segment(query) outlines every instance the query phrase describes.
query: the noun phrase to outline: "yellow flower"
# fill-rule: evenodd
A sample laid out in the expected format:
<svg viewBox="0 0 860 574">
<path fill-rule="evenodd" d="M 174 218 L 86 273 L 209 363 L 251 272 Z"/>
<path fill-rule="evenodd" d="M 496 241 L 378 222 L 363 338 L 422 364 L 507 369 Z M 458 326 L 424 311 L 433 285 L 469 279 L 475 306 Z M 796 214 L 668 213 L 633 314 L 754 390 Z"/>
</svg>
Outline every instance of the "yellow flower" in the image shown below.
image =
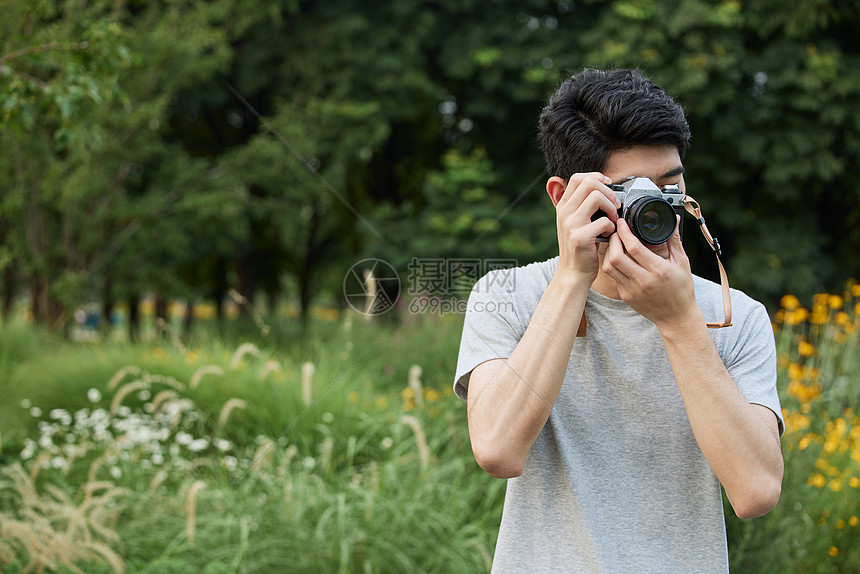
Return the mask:
<svg viewBox="0 0 860 574">
<path fill-rule="evenodd" d="M 825 307 L 821 306 L 816 306 L 813 310 L 810 320 L 812 324 L 822 325 L 827 323 L 829 318 L 828 313 Z"/>
<path fill-rule="evenodd" d="M 805 385 L 794 378 L 789 384 L 788 389 L 788 393 L 799 400 L 803 404 L 807 403 L 817 398 L 821 391 L 821 385 L 817 384 L 809 385 Z"/>
<path fill-rule="evenodd" d="M 348 401 L 352 403 L 358 402 L 358 401 L 360 397 L 359 393 L 357 391 L 353 391 L 349 393 L 348 397 Z"/>
<path fill-rule="evenodd" d="M 781 306 L 787 310 L 793 310 L 798 308 L 800 303 L 797 297 L 791 294 L 787 294 L 782 297 L 780 302 Z"/>
<path fill-rule="evenodd" d="M 810 418 L 800 413 L 794 412 L 789 413 L 785 410 L 784 417 L 788 432 L 796 432 L 808 428 L 811 422 Z"/>
<path fill-rule="evenodd" d="M 812 344 L 805 340 L 802 340 L 798 345 L 798 352 L 801 357 L 812 357 L 815 353 L 815 348 Z"/>
<path fill-rule="evenodd" d="M 834 310 L 843 308 L 844 302 L 841 296 L 835 295 L 830 295 L 827 300 L 827 303 L 830 309 Z"/>
<path fill-rule="evenodd" d="M 836 315 L 835 320 L 836 324 L 841 326 L 845 326 L 850 323 L 850 319 L 847 313 L 843 311 L 839 311 Z"/>
<path fill-rule="evenodd" d="M 785 323 L 788 325 L 798 325 L 804 322 L 808 318 L 809 314 L 808 310 L 804 308 L 798 308 L 798 309 L 787 311 L 785 315 Z M 860 303 L 858 303 L 858 308 L 860 308 Z"/>
<path fill-rule="evenodd" d="M 829 488 L 834 492 L 838 492 L 842 490 L 842 481 L 838 479 L 832 479 L 829 483 Z"/>
<path fill-rule="evenodd" d="M 414 392 L 412 388 L 410 387 L 405 387 L 401 392 L 401 397 L 405 400 L 412 400 L 414 397 Z"/>
<path fill-rule="evenodd" d="M 856 477 L 857 476 L 852 476 L 849 480 L 849 486 L 852 488 L 860 488 L 860 478 Z"/>
<path fill-rule="evenodd" d="M 809 486 L 813 486 L 817 488 L 821 488 L 825 486 L 826 482 L 826 478 L 820 473 L 817 473 L 809 477 L 807 484 Z"/>
<path fill-rule="evenodd" d="M 788 375 L 791 380 L 797 380 L 803 377 L 804 370 L 802 366 L 797 363 L 791 363 L 788 367 Z"/>
<path fill-rule="evenodd" d="M 858 520 L 857 516 L 852 515 L 849 519 L 848 524 L 853 527 L 857 526 L 859 521 Z"/>
<path fill-rule="evenodd" d="M 440 392 L 434 389 L 425 389 L 424 392 L 425 399 L 429 402 L 434 402 L 440 398 Z"/>
<path fill-rule="evenodd" d="M 838 520 L 835 526 L 836 529 L 839 530 L 843 529 L 845 526 L 845 522 L 843 519 L 839 519 L 841 520 Z"/>
<path fill-rule="evenodd" d="M 860 284 L 855 283 L 852 287 L 852 295 L 855 297 L 860 297 Z"/>
<path fill-rule="evenodd" d="M 831 546 L 828 552 L 829 555 L 833 557 L 837 556 L 839 553 L 839 551 L 837 547 L 833 546 Z"/>
</svg>

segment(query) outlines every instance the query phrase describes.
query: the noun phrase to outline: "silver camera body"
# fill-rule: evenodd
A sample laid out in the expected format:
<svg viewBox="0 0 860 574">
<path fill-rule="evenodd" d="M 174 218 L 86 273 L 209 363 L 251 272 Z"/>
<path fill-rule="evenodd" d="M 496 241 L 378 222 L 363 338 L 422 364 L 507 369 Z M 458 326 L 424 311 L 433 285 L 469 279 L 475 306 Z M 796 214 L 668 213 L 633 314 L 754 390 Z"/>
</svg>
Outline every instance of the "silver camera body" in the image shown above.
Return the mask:
<svg viewBox="0 0 860 574">
<path fill-rule="evenodd" d="M 632 177 L 620 184 L 609 185 L 622 205 L 618 212 L 618 217 L 624 219 L 636 237 L 646 245 L 659 245 L 665 243 L 674 233 L 678 215 L 684 215 L 685 195 L 677 185 L 668 185 L 661 188 L 645 177 Z M 683 232 L 683 216 L 678 232 Z M 596 219 L 602 216 L 599 211 L 592 219 Z M 608 239 L 599 237 L 597 241 L 608 241 Z"/>
</svg>

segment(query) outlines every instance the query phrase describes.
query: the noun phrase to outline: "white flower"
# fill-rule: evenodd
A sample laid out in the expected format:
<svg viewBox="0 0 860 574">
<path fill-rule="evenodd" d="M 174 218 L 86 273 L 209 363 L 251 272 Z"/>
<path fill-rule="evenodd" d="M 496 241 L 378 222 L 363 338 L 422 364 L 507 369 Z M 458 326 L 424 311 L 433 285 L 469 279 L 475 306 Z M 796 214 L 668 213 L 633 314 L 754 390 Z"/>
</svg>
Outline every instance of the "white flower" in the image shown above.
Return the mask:
<svg viewBox="0 0 860 574">
<path fill-rule="evenodd" d="M 30 400 L 25 398 L 26 399 L 21 400 L 20 404 L 21 408 L 25 409 L 29 409 L 32 405 Z"/>
<path fill-rule="evenodd" d="M 29 412 L 32 417 L 36 418 L 41 417 L 42 413 L 41 409 L 38 407 L 32 407 Z"/>
<path fill-rule="evenodd" d="M 90 388 L 87 393 L 88 400 L 92 403 L 98 403 L 101 399 L 101 393 L 98 389 L 94 388 Z"/>
<path fill-rule="evenodd" d="M 25 444 L 24 448 L 21 453 L 20 458 L 23 460 L 29 460 L 35 454 L 36 444 L 33 440 L 29 438 L 25 440 Z"/>
<path fill-rule="evenodd" d="M 114 479 L 118 479 L 122 476 L 122 472 L 120 468 L 119 468 L 115 466 L 111 467 L 109 472 Z"/>
<path fill-rule="evenodd" d="M 188 446 L 189 450 L 193 452 L 199 452 L 207 448 L 209 444 L 208 440 L 200 438 L 202 439 L 196 439 L 191 442 Z"/>
<path fill-rule="evenodd" d="M 386 437 L 381 441 L 380 445 L 385 451 L 393 446 L 393 439 L 390 437 Z"/>
<path fill-rule="evenodd" d="M 56 420 L 63 419 L 67 414 L 66 410 L 56 408 L 49 411 L 49 418 Z"/>
</svg>

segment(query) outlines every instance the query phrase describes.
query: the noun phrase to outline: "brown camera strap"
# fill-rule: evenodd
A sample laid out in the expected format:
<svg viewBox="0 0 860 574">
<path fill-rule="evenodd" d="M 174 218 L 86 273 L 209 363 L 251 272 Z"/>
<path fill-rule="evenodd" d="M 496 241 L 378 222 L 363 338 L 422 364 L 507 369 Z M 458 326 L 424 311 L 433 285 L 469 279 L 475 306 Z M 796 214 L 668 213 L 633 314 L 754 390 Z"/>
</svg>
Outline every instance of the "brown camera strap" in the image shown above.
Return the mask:
<svg viewBox="0 0 860 574">
<path fill-rule="evenodd" d="M 727 274 L 720 258 L 721 250 L 718 240 L 712 236 L 701 213 L 701 209 L 697 201 L 689 196 L 685 196 L 685 207 L 686 211 L 696 218 L 703 235 L 714 252 L 716 256 L 720 277 L 725 318 L 723 323 L 706 322 L 707 328 L 720 328 L 732 326 L 732 314 L 730 290 Z"/>
</svg>

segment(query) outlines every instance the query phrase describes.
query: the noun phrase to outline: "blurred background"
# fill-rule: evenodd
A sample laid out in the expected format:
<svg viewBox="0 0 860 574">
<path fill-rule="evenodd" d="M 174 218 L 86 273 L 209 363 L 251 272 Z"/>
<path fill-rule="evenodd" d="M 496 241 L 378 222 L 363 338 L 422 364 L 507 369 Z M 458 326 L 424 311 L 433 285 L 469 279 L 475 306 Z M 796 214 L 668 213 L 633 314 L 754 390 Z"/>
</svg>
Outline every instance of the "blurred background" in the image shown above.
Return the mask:
<svg viewBox="0 0 860 574">
<path fill-rule="evenodd" d="M 560 81 L 585 67 L 639 67 L 684 106 L 694 134 L 685 179 L 722 246 L 731 284 L 767 304 L 779 344 L 780 391 L 787 421 L 784 499 L 770 516 L 746 523 L 728 515 L 732 570 L 755 572 L 860 572 L 857 496 L 860 480 L 858 314 L 860 263 L 860 4 L 853 0 L 762 0 L 398 1 L 0 0 L 0 542 L 0 565 L 5 572 L 475 572 L 489 569 L 505 484 L 479 471 L 470 453 L 463 404 L 450 395 L 463 316 L 451 300 L 425 299 L 417 309 L 405 292 L 426 262 L 532 262 L 557 255 L 554 211 L 543 187 L 548 176 L 536 140 L 538 112 Z M 401 281 L 394 311 L 371 319 L 353 310 L 344 281 L 364 262 L 382 261 Z M 689 224 L 684 243 L 696 273 L 718 280 L 716 264 L 706 243 Z M 464 293 L 448 268 L 446 296 Z"/>
<path fill-rule="evenodd" d="M 302 316 L 316 303 L 342 307 L 341 281 L 348 266 L 365 257 L 383 258 L 403 273 L 413 257 L 505 257 L 527 262 L 557 254 L 553 211 L 543 188 L 547 175 L 535 140 L 537 116 L 547 97 L 564 78 L 584 67 L 638 66 L 684 105 L 694 133 L 686 180 L 723 247 L 731 282 L 774 308 L 780 296 L 790 291 L 803 298 L 860 274 L 860 182 L 860 65 L 856 37 L 860 8 L 855 1 L 752 1 L 621 0 L 564 2 L 228 2 L 4 2 L 0 34 L 0 99 L 2 103 L 0 233 L 3 311 L 8 317 L 16 298 L 25 298 L 36 322 L 52 325 L 70 320 L 77 305 L 97 303 L 106 319 L 118 302 L 132 308 L 149 295 L 162 315 L 169 300 L 213 303 L 219 316 L 232 287 L 252 302 L 290 302 Z M 716 277 L 715 263 L 699 235 L 687 234 L 686 246 L 700 275 Z"/>
</svg>

